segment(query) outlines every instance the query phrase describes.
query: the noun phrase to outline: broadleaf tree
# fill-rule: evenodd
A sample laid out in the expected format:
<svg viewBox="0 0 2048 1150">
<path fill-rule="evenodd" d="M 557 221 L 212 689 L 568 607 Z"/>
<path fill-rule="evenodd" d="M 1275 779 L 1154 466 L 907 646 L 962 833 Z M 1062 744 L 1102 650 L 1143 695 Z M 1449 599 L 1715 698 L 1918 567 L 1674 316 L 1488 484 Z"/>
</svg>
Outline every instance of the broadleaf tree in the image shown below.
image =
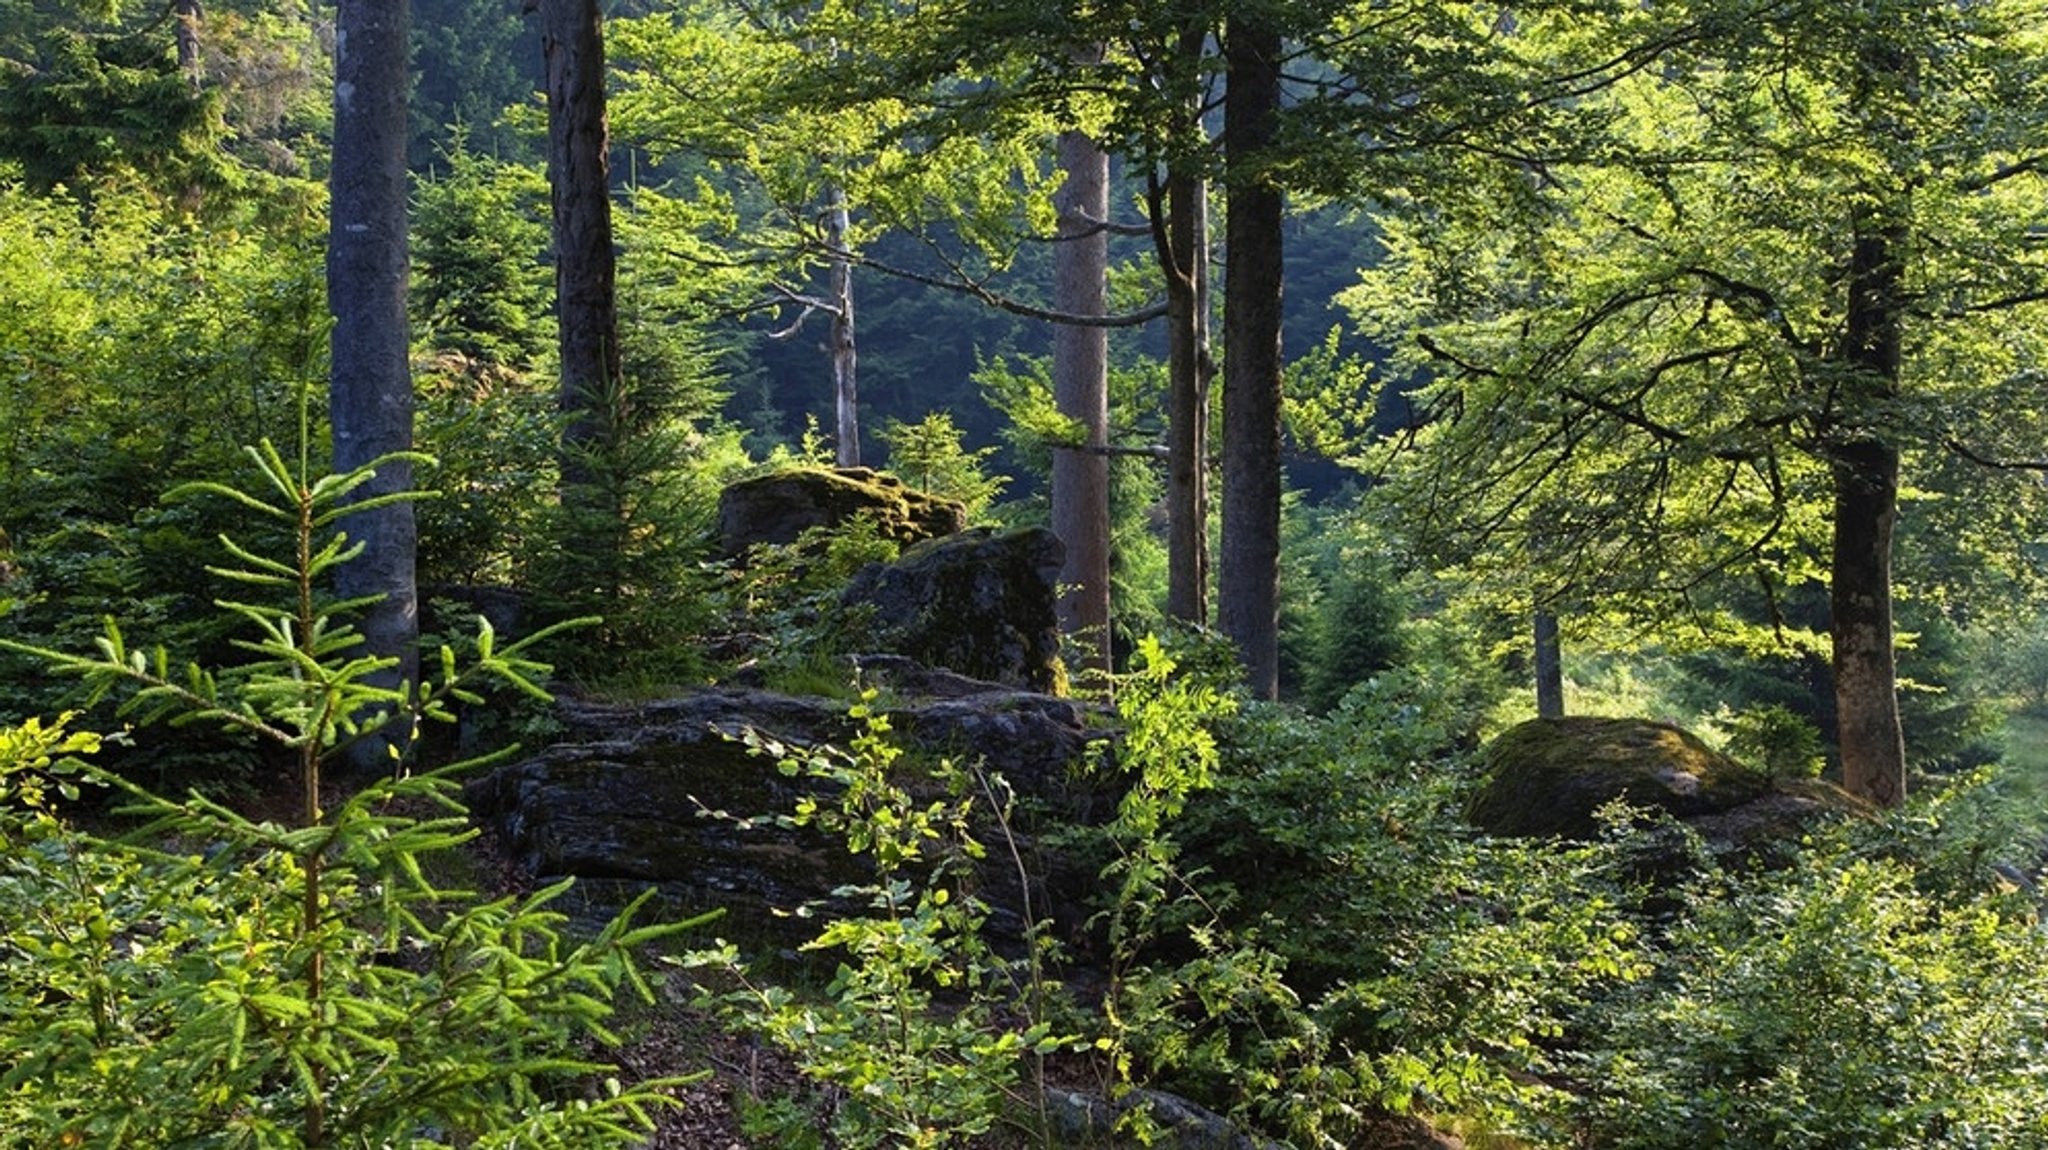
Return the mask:
<svg viewBox="0 0 2048 1150">
<path fill-rule="evenodd" d="M 1531 54 L 1626 61 L 1633 43 L 1658 66 L 1622 68 L 1572 106 L 1575 130 L 1462 165 L 1427 198 L 1405 197 L 1388 223 L 1389 258 L 1351 299 L 1403 352 L 1435 417 L 1400 459 L 1398 491 L 1423 536 L 1483 571 L 1532 570 L 1538 603 L 1635 606 L 1641 614 L 1710 616 L 1716 579 L 1736 576 L 1768 591 L 1825 583 L 1843 778 L 1850 791 L 1885 806 L 1903 802 L 1906 776 L 1895 680 L 1893 539 L 1901 514 L 1954 515 L 1908 479 L 1917 472 L 1955 483 L 1969 462 L 1980 480 L 2036 470 L 2047 395 L 2039 369 L 2048 269 L 2034 236 L 2043 222 L 2048 139 L 2038 67 L 2048 16 L 2033 4 L 1894 0 L 1858 5 L 1699 0 L 1591 28 L 1564 20 L 1525 23 L 1513 35 Z M 2019 571 L 2036 483 L 1973 486 L 1972 516 L 2011 527 L 1985 564 Z"/>
</svg>

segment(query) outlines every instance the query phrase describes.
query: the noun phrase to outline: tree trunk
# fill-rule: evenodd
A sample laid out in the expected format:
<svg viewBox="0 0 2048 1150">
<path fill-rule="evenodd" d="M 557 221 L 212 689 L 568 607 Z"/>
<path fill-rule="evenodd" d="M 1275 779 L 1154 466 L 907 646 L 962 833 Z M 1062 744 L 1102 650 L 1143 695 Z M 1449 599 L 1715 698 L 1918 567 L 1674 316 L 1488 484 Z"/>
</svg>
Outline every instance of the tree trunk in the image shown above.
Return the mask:
<svg viewBox="0 0 2048 1150">
<path fill-rule="evenodd" d="M 1222 541 L 1218 583 L 1218 622 L 1223 633 L 1234 642 L 1245 665 L 1248 687 L 1257 697 L 1278 697 L 1278 568 L 1280 545 L 1282 360 L 1281 356 L 1283 205 L 1281 192 L 1257 166 L 1274 140 L 1280 103 L 1279 34 L 1254 20 L 1232 17 L 1226 25 L 1224 42 L 1227 76 L 1223 134 L 1229 196 L 1225 250 Z"/>
<path fill-rule="evenodd" d="M 1551 611 L 1539 608 L 1534 615 L 1533 637 L 1535 686 L 1537 715 L 1542 718 L 1557 718 L 1565 715 L 1561 651 L 1557 616 Z"/>
<path fill-rule="evenodd" d="M 200 91 L 203 79 L 201 52 L 201 30 L 203 15 L 201 0 L 173 0 L 172 7 L 176 54 L 179 70 L 186 78 L 193 92 Z"/>
<path fill-rule="evenodd" d="M 330 401 L 334 470 L 342 473 L 412 446 L 414 400 L 409 368 L 406 133 L 408 5 L 401 0 L 343 0 L 337 13 L 333 151 L 331 170 L 327 284 L 331 314 Z M 346 516 L 341 526 L 365 550 L 338 570 L 336 591 L 344 598 L 375 598 L 359 621 L 368 653 L 400 662 L 371 681 L 386 687 L 417 682 L 416 531 L 412 504 L 402 501 Z M 363 771 L 390 768 L 389 751 L 405 747 L 411 732 L 387 728 L 379 738 L 363 739 L 351 749 L 352 764 Z M 353 497 L 364 499 L 406 490 L 412 483 L 411 466 L 403 461 L 385 465 Z"/>
<path fill-rule="evenodd" d="M 1208 318 L 1208 211 L 1206 182 L 1197 175 L 1169 174 L 1167 184 L 1169 250 L 1172 263 L 1166 275 L 1169 331 L 1169 581 L 1167 611 L 1171 617 L 1202 626 L 1208 622 L 1207 454 L 1210 360 Z"/>
<path fill-rule="evenodd" d="M 616 276 L 610 206 L 607 118 L 601 14 L 598 0 L 541 0 L 540 8 L 547 88 L 549 141 L 548 173 L 551 187 L 560 367 L 559 407 L 566 417 L 561 481 L 565 503 L 587 505 L 593 494 L 593 458 L 624 425 L 624 388 L 615 295 Z"/>
<path fill-rule="evenodd" d="M 830 248 L 828 298 L 832 306 L 829 353 L 831 360 L 835 400 L 836 430 L 835 459 L 840 467 L 858 467 L 861 461 L 857 411 L 857 364 L 851 258 L 847 255 L 851 220 L 844 189 L 834 185 L 829 194 L 826 211 L 826 240 Z"/>
<path fill-rule="evenodd" d="M 1086 450 L 1054 449 L 1051 480 L 1051 526 L 1066 548 L 1060 577 L 1059 617 L 1063 633 L 1082 649 L 1084 666 L 1107 671 L 1111 665 L 1109 572 L 1110 557 L 1108 458 L 1107 329 L 1064 323 L 1054 331 L 1053 372 L 1055 403 L 1060 413 L 1080 423 Z M 1075 315 L 1101 315 L 1106 310 L 1108 155 L 1082 131 L 1068 130 L 1059 137 L 1059 159 L 1066 178 L 1059 194 L 1059 215 L 1055 259 L 1055 307 Z"/>
<path fill-rule="evenodd" d="M 1882 807 L 1899 806 L 1906 795 L 1905 759 L 1897 696 L 1890 573 L 1893 531 L 1896 518 L 1899 464 L 1898 450 L 1870 433 L 1859 431 L 1828 448 L 1834 483 L 1834 535 L 1831 570 L 1831 629 L 1839 745 L 1845 789 Z M 1895 397 L 1901 362 L 1901 280 L 1898 225 L 1859 219 L 1852 256 L 1845 333 L 1845 350 L 1863 406 L 1876 407 Z"/>
</svg>

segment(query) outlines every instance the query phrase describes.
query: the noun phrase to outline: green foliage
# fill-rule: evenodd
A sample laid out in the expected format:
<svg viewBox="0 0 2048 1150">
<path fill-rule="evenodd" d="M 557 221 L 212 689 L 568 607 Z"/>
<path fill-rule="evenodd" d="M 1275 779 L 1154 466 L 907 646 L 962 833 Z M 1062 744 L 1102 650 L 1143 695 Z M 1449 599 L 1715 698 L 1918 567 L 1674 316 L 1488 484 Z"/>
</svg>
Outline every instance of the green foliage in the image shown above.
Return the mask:
<svg viewBox="0 0 2048 1150">
<path fill-rule="evenodd" d="M 255 821 L 207 798 L 164 798 L 97 767 L 56 756 L 90 750 L 92 740 L 31 724 L 0 740 L 0 838 L 8 844 L 0 900 L 8 931 L 0 955 L 0 1126 L 14 1145 L 313 1147 L 343 1145 L 580 1147 L 631 1143 L 649 1127 L 668 1082 L 621 1084 L 580 1048 L 587 1037 L 611 1041 L 603 1024 L 621 987 L 647 994 L 632 952 L 683 926 L 630 927 L 624 914 L 586 942 L 568 943 L 547 904 L 568 886 L 488 901 L 430 883 L 422 859 L 470 839 L 452 773 L 394 774 L 327 808 L 319 771 L 355 737 L 450 717 L 449 704 L 477 699 L 469 682 L 480 673 L 537 694 L 525 648 L 540 636 L 499 649 L 487 624 L 477 636 L 474 667 L 463 671 L 447 646 L 427 682 L 396 690 L 368 684 L 389 662 L 359 654 L 361 639 L 347 619 L 362 603 L 322 603 L 315 584 L 357 549 L 340 530 L 353 510 L 410 493 L 343 505 L 381 460 L 347 475 L 313 477 L 303 446 L 295 464 L 267 444 L 250 450 L 264 485 L 245 489 L 208 481 L 184 487 L 285 525 L 292 544 L 276 559 L 223 536 L 230 562 L 216 570 L 245 591 L 221 606 L 249 629 L 245 663 L 229 669 L 173 668 L 166 652 L 131 649 L 110 622 L 93 657 L 34 651 L 102 691 L 134 686 L 123 706 L 140 720 L 225 725 L 283 749 L 299 760 L 302 817 L 292 825 Z M 49 799 L 79 779 L 121 792 L 147 824 L 123 838 L 103 838 L 65 824 Z"/>
<path fill-rule="evenodd" d="M 159 505 L 155 493 L 184 480 L 227 473 L 264 428 L 290 424 L 299 387 L 319 366 L 325 327 L 317 236 L 303 222 L 217 217 L 170 223 L 146 196 L 101 189 L 89 209 L 67 194 L 38 197 L 10 183 L 0 188 L 0 314 L 0 528 L 13 542 L 12 610 L 0 619 L 0 635 L 43 647 L 89 646 L 101 615 L 111 615 L 211 662 L 227 655 L 228 621 L 208 605 L 227 588 L 204 569 L 215 538 L 231 521 L 218 504 Z M 169 732 L 154 731 L 108 753 L 162 779 L 205 757 L 223 781 L 245 775 L 253 761 Z M 77 706 L 72 683 L 34 672 L 35 661 L 0 650 L 0 673 L 17 688 L 0 708 L 15 717 Z"/>
<path fill-rule="evenodd" d="M 410 28 L 414 55 L 414 84 L 408 103 L 409 128 L 408 165 L 415 170 L 433 169 L 447 142 L 458 137 L 472 143 L 479 151 L 513 162 L 538 158 L 539 148 L 531 119 L 522 123 L 518 113 L 532 103 L 534 92 L 544 87 L 543 60 L 521 11 L 512 5 L 476 4 L 461 0 L 412 0 Z"/>
<path fill-rule="evenodd" d="M 1725 749 L 1728 754 L 1769 774 L 1775 779 L 1804 779 L 1818 777 L 1825 765 L 1824 746 L 1819 732 L 1810 719 L 1782 706 L 1762 706 L 1735 712 L 1724 712 L 1716 717 L 1726 739 Z"/>
<path fill-rule="evenodd" d="M 560 620 L 603 609 L 607 620 L 596 633 L 552 652 L 568 674 L 618 681 L 665 681 L 694 678 L 699 667 L 686 639 L 703 631 L 708 621 L 696 571 L 714 536 L 720 452 L 705 450 L 715 439 L 697 428 L 668 385 L 675 379 L 650 368 L 652 374 L 609 388 L 593 411 L 600 430 L 587 445 L 570 448 L 578 481 L 561 485 L 561 498 L 543 522 L 549 545 L 530 555 L 525 571 L 541 619 Z M 702 466 L 696 456 L 701 452 L 712 457 Z"/>
<path fill-rule="evenodd" d="M 1404 608 L 1383 565 L 1366 555 L 1349 555 L 1345 564 L 1330 576 L 1334 581 L 1315 620 L 1314 637 L 1304 683 L 1302 705 L 1312 712 L 1325 712 L 1336 705 L 1352 687 L 1402 662 L 1407 652 L 1403 636 Z"/>
<path fill-rule="evenodd" d="M 848 713 L 863 729 L 845 751 L 828 746 L 801 751 L 750 730 L 748 747 L 777 761 L 778 770 L 819 787 L 777 823 L 790 827 L 813 827 L 841 840 L 851 854 L 872 859 L 872 879 L 833 892 L 860 908 L 831 918 L 801 949 L 843 955 L 820 999 L 757 982 L 732 945 L 689 955 L 686 966 L 717 971 L 739 988 L 703 998 L 727 1017 L 790 1052 L 806 1075 L 843 1092 L 829 1124 L 837 1146 L 940 1148 L 986 1132 L 1018 1097 L 1026 1060 L 1072 1045 L 1040 1017 L 1015 1018 L 1020 1001 L 1030 1013 L 1039 1001 L 1022 993 L 1014 968 L 999 956 L 982 933 L 989 908 L 970 894 L 974 864 L 986 854 L 970 830 L 976 790 L 991 787 L 990 779 L 945 759 L 913 785 L 870 690 Z M 1026 942 L 1035 949 L 1041 944 L 1034 923 Z"/>
<path fill-rule="evenodd" d="M 421 181 L 416 192 L 410 235 L 414 279 L 408 302 L 423 342 L 436 351 L 450 351 L 483 363 L 523 370 L 533 367 L 553 345 L 552 282 L 540 259 L 550 244 L 547 222 L 548 186 L 542 172 L 472 152 L 465 132 L 457 130 L 442 153 L 442 171 Z"/>
<path fill-rule="evenodd" d="M 960 501 L 966 508 L 970 522 L 978 520 L 1007 485 L 1006 478 L 986 475 L 983 465 L 995 448 L 965 449 L 950 413 L 932 411 L 916 424 L 886 419 L 876 435 L 888 447 L 890 469 L 915 490 Z"/>
<path fill-rule="evenodd" d="M 416 445 L 439 461 L 434 473 L 437 498 L 418 507 L 418 578 L 422 585 L 508 585 L 525 576 L 530 558 L 545 545 L 557 480 L 556 455 L 560 424 L 553 392 L 534 378 L 460 356 L 439 356 L 415 363 Z"/>
<path fill-rule="evenodd" d="M 474 153 L 459 128 L 443 153 L 445 171 L 419 183 L 412 223 L 414 282 L 408 300 L 422 354 L 415 357 L 416 442 L 441 462 L 435 481 L 441 497 L 418 509 L 420 579 L 424 584 L 506 584 L 525 574 L 526 559 L 543 545 L 556 487 L 557 395 L 545 369 L 553 353 L 552 285 L 539 259 L 548 245 L 546 182 L 539 172 Z"/>
<path fill-rule="evenodd" d="M 1553 1051 L 1586 1006 L 1644 971 L 1631 897 L 1610 878 L 1616 859 L 1603 846 L 1571 850 L 1473 839 L 1462 825 L 1460 755 L 1475 719 L 1462 694 L 1412 674 L 1385 674 L 1352 691 L 1328 722 L 1305 722 L 1273 707 L 1232 714 L 1198 686 L 1158 680 L 1157 650 L 1147 647 L 1136 679 L 1119 685 L 1119 709 L 1129 727 L 1121 761 L 1138 770 L 1109 835 L 1116 857 L 1104 876 L 1118 885 L 1106 919 L 1118 970 L 1110 1008 L 1115 1065 L 1124 1079 L 1174 1089 L 1298 1145 L 1348 1145 L 1371 1114 L 1424 1107 L 1506 1119 L 1531 1101 L 1528 1076 L 1556 1071 Z"/>
<path fill-rule="evenodd" d="M 1915 866 L 1906 860 L 1856 857 L 1837 849 L 1808 854 L 1787 871 L 1752 877 L 1725 891 L 1701 890 L 1656 957 L 1657 973 L 1604 1021 L 1583 1072 L 1601 1088 L 1584 1099 L 1578 1121 L 1596 1144 L 1618 1148 L 1688 1146 L 2028 1147 L 2048 1136 L 2048 1076 L 2033 1053 L 2048 1016 L 2048 943 L 2026 906 L 1983 887 L 1923 890 Z"/>
<path fill-rule="evenodd" d="M 750 548 L 742 563 L 717 567 L 705 594 L 717 617 L 728 627 L 746 634 L 745 658 L 761 669 L 768 681 L 787 691 L 833 696 L 843 693 L 852 681 L 842 657 L 856 652 L 869 631 L 867 611 L 842 607 L 838 599 L 855 572 L 871 564 L 895 560 L 901 545 L 883 535 L 873 519 L 858 517 L 834 528 L 811 528 L 787 545 L 761 544 Z"/>
<path fill-rule="evenodd" d="M 124 171 L 136 174 L 163 203 L 193 195 L 199 185 L 226 183 L 230 171 L 219 150 L 223 129 L 218 96 L 196 91 L 178 67 L 166 25 L 134 33 L 92 33 L 64 27 L 50 28 L 27 60 L 0 65 L 0 133 L 0 158 L 16 162 L 32 186 L 45 192 L 64 184 L 81 190 Z"/>
</svg>

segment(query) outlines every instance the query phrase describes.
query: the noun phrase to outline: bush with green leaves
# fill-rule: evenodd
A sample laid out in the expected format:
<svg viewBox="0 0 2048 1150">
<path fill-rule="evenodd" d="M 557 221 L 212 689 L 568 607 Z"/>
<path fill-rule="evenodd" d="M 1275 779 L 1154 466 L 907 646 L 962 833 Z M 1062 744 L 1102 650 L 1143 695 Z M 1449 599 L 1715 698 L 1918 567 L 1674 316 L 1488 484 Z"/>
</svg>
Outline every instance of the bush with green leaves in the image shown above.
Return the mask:
<svg viewBox="0 0 2048 1150">
<path fill-rule="evenodd" d="M 1458 695 L 1414 674 L 1390 673 L 1353 692 L 1328 722 L 1305 721 L 1279 708 L 1254 707 L 1195 720 L 1152 702 L 1119 703 L 1128 723 L 1181 733 L 1198 724 L 1216 731 L 1208 780 L 1151 818 L 1117 820 L 1123 872 L 1145 880 L 1120 896 L 1113 923 L 1133 904 L 1154 908 L 1121 981 L 1115 1020 L 1128 1074 L 1173 1089 L 1304 1146 L 1344 1146 L 1370 1114 L 1444 1108 L 1506 1120 L 1529 1102 L 1532 1077 L 1556 1069 L 1555 1055 L 1583 1007 L 1643 973 L 1643 938 L 1612 852 L 1600 844 L 1571 851 L 1476 838 L 1457 815 L 1465 781 L 1459 747 L 1472 717 L 1459 711 Z M 1169 732 L 1138 742 L 1130 766 L 1143 772 L 1153 747 L 1187 746 L 1185 734 Z M 1125 804 L 1155 802 L 1139 780 Z"/>
<path fill-rule="evenodd" d="M 383 459 L 348 475 L 313 477 L 303 450 L 292 464 L 267 444 L 251 451 L 263 483 L 248 489 L 203 482 L 182 493 L 223 497 L 259 518 L 284 523 L 296 544 L 277 559 L 226 539 L 230 562 L 217 570 L 246 591 L 222 607 L 247 625 L 243 664 L 219 671 L 173 665 L 165 652 L 133 649 L 110 623 L 94 656 L 31 649 L 57 669 L 82 675 L 97 693 L 129 691 L 123 708 L 135 721 L 205 724 L 243 732 L 290 755 L 298 767 L 300 816 L 287 822 L 255 820 L 198 794 L 170 799 L 73 757 L 93 750 L 99 739 L 32 722 L 0 740 L 0 1145 L 30 1147 L 583 1147 L 632 1144 L 671 1098 L 663 1081 L 623 1084 L 590 1052 L 622 988 L 647 994 L 633 952 L 687 924 L 629 927 L 630 910 L 587 941 L 569 941 L 549 903 L 567 886 L 493 899 L 437 886 L 427 875 L 434 855 L 470 839 L 451 768 L 420 774 L 399 772 L 329 806 L 320 773 L 349 740 L 447 717 L 478 674 L 536 693 L 525 641 L 499 649 L 486 625 L 467 671 L 444 646 L 434 672 L 414 688 L 371 685 L 391 661 L 365 654 L 349 616 L 363 604 L 324 600 L 323 578 L 359 548 L 343 534 L 354 493 Z M 81 782 L 112 789 L 144 823 L 120 836 L 97 835 L 67 822 L 58 802 Z"/>
<path fill-rule="evenodd" d="M 1783 871 L 1749 876 L 1698 889 L 1656 956 L 1656 974 L 1602 1019 L 1577 1073 L 1593 1087 L 1553 1130 L 1614 1150 L 1662 1150 L 1669 1147 L 1851 1146 L 1861 1148 L 2029 1148 L 2048 1144 L 2048 1065 L 2042 1047 L 2048 1028 L 2048 944 L 2031 905 L 1991 888 L 1928 890 L 1927 873 L 1903 857 L 1864 857 L 1840 837 Z"/>
<path fill-rule="evenodd" d="M 969 826 L 978 791 L 1002 811 L 997 781 L 946 759 L 913 780 L 870 691 L 848 713 L 862 729 L 844 751 L 827 745 L 804 750 L 749 731 L 749 747 L 819 789 L 776 823 L 821 830 L 872 862 L 872 877 L 833 892 L 857 909 L 822 911 L 827 922 L 802 950 L 842 956 L 822 996 L 805 995 L 761 980 L 730 943 L 688 955 L 683 964 L 733 988 L 705 991 L 701 1003 L 788 1052 L 805 1075 L 840 1092 L 828 1126 L 839 1147 L 942 1148 L 988 1132 L 1007 1110 L 1036 1111 L 1022 1089 L 1027 1061 L 1071 1045 L 1046 1019 L 1038 926 L 1028 923 L 1025 974 L 995 951 L 984 932 L 990 908 L 972 894 L 974 864 L 986 854 Z"/>
</svg>

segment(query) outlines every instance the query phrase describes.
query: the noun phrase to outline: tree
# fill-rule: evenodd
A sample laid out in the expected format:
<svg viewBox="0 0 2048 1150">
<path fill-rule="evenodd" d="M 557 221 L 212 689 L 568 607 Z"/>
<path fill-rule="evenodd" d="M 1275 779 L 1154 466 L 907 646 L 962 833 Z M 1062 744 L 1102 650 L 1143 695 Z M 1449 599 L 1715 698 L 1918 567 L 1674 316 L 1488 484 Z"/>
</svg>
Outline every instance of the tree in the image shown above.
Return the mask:
<svg viewBox="0 0 2048 1150">
<path fill-rule="evenodd" d="M 0 62 L 0 148 L 0 158 L 19 163 L 30 185 L 44 192 L 60 184 L 85 189 L 123 169 L 133 172 L 165 200 L 178 200 L 196 186 L 226 179 L 220 146 L 224 135 L 220 99 L 198 87 L 158 30 L 100 26 L 98 21 L 82 20 L 80 28 L 52 21 Z"/>
<path fill-rule="evenodd" d="M 560 378 L 559 405 L 567 420 L 563 437 L 562 478 L 565 504 L 574 506 L 592 498 L 591 454 L 603 448 L 608 423 L 616 423 L 621 413 L 612 409 L 627 402 L 618 333 L 602 15 L 598 0 L 541 0 L 542 45 L 546 68 L 549 136 L 548 167 L 552 201 Z"/>
<path fill-rule="evenodd" d="M 200 0 L 172 0 L 171 12 L 175 27 L 176 58 L 180 72 L 186 77 L 189 86 L 196 92 L 202 87 L 204 73 L 202 46 L 203 6 Z"/>
<path fill-rule="evenodd" d="M 1059 609 L 1062 631 L 1083 646 L 1085 665 L 1105 672 L 1111 668 L 1110 556 L 1108 329 L 1068 324 L 1055 328 L 1053 359 L 1054 393 L 1058 410 L 1080 431 L 1082 442 L 1054 446 L 1051 477 L 1052 529 L 1065 546 Z M 1056 242 L 1054 300 L 1058 310 L 1079 315 L 1102 315 L 1107 309 L 1109 158 L 1083 128 L 1070 128 L 1059 136 L 1060 167 L 1067 176 L 1058 197 L 1060 212 Z"/>
<path fill-rule="evenodd" d="M 1595 35 L 1534 21 L 1520 32 L 1562 71 L 1568 57 L 1643 60 L 1644 52 L 1615 52 L 1615 34 L 1655 47 L 1658 68 L 1624 67 L 1575 104 L 1576 149 L 1537 137 L 1497 150 L 1511 162 L 1467 165 L 1392 226 L 1390 263 L 1354 299 L 1388 331 L 1413 327 L 1407 362 L 1436 376 L 1426 392 L 1437 415 L 1401 485 L 1425 535 L 1488 568 L 1505 556 L 1535 566 L 1539 601 L 1565 605 L 1633 599 L 1644 612 L 1711 614 L 1703 593 L 1723 576 L 1741 576 L 1766 589 L 1826 585 L 1843 780 L 1852 791 L 1881 805 L 1902 802 L 1906 776 L 1895 681 L 1892 567 L 1906 465 L 1947 477 L 1956 458 L 2004 471 L 2031 470 L 2047 395 L 2037 374 L 2048 265 L 2029 238 L 2041 224 L 2048 139 L 2039 90 L 2028 81 L 2047 24 L 2028 6 L 1911 0 L 1771 9 L 1700 0 Z M 2024 508 L 2040 501 L 2036 485 L 1976 486 L 1974 538 L 1987 520 L 2014 525 L 2002 548 L 1980 553 L 1986 567 L 2018 567 Z"/>
<path fill-rule="evenodd" d="M 669 217 L 677 233 L 659 254 L 722 289 L 728 317 L 768 316 L 767 338 L 791 340 L 816 316 L 831 326 L 822 344 L 832 381 L 836 457 L 843 466 L 861 461 L 852 278 L 857 268 L 872 268 L 993 298 L 984 281 L 1010 262 L 1022 237 L 1051 231 L 1050 183 L 1041 158 L 1049 120 L 1037 115 L 1029 131 L 935 136 L 916 126 L 917 103 L 901 89 L 872 93 L 844 80 L 873 41 L 897 35 L 895 23 L 833 10 L 790 14 L 712 0 L 699 0 L 676 11 L 618 22 L 622 81 L 618 112 L 621 137 L 644 149 L 660 183 L 636 190 L 636 205 Z M 924 269 L 885 266 L 869 250 L 878 237 L 894 232 L 927 244 L 933 261 Z"/>
<path fill-rule="evenodd" d="M 346 473 L 388 456 L 371 481 L 356 489 L 355 498 L 366 507 L 347 518 L 348 533 L 362 551 L 336 571 L 336 589 L 345 599 L 369 599 L 360 626 L 368 655 L 396 660 L 376 684 L 385 688 L 418 682 L 418 626 L 414 563 L 417 543 L 412 504 L 396 496 L 412 487 L 411 465 L 401 454 L 412 447 L 413 395 L 409 363 L 406 163 L 407 7 L 403 0 L 342 0 L 337 18 L 327 295 L 333 322 L 329 380 L 334 469 Z M 351 759 L 358 770 L 377 770 L 408 740 L 409 732 L 387 732 L 359 744 Z"/>
<path fill-rule="evenodd" d="M 1254 14 L 1232 15 L 1223 35 L 1229 80 L 1225 100 L 1224 143 L 1229 204 L 1226 219 L 1224 304 L 1223 489 L 1222 547 L 1218 571 L 1218 620 L 1221 631 L 1236 645 L 1254 695 L 1277 697 L 1279 666 L 1278 586 L 1280 543 L 1282 357 L 1280 347 L 1283 196 L 1267 167 L 1281 109 L 1281 35 Z"/>
</svg>

